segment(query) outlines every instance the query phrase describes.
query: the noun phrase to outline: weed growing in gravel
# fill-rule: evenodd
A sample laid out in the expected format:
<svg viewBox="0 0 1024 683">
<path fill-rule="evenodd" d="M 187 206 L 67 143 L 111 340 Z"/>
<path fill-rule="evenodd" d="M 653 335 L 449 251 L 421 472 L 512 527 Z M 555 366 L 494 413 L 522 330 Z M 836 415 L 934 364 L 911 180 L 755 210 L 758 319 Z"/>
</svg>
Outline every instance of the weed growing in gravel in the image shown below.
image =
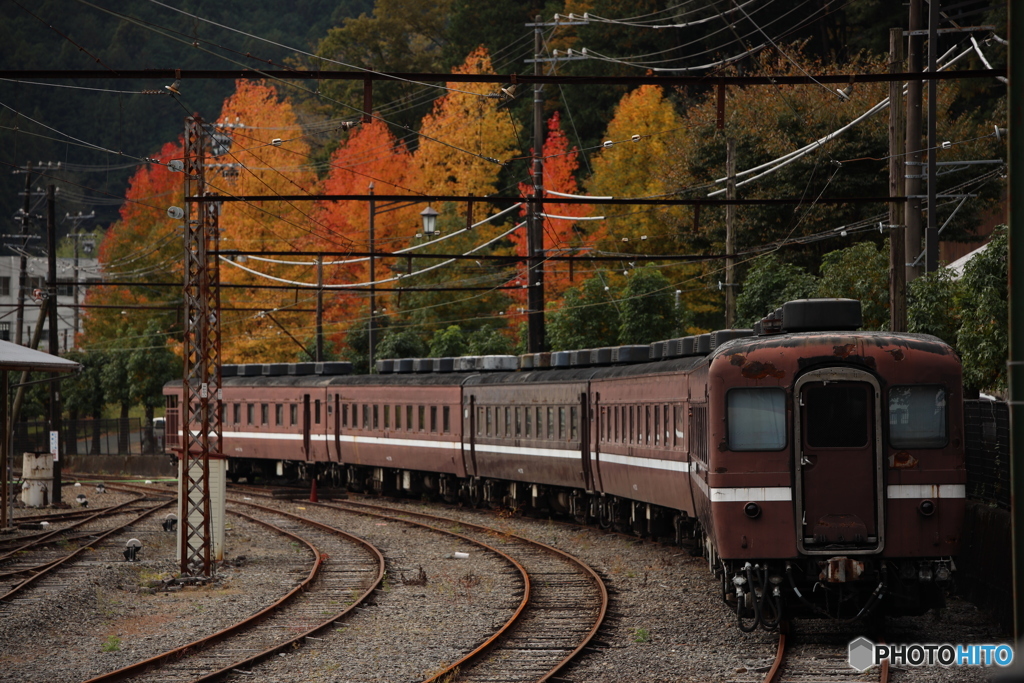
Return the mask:
<svg viewBox="0 0 1024 683">
<path fill-rule="evenodd" d="M 633 630 L 633 638 L 634 642 L 639 643 L 645 643 L 649 642 L 651 638 L 650 633 L 647 629 L 640 627 Z"/>
<path fill-rule="evenodd" d="M 118 637 L 110 634 L 102 647 L 103 652 L 115 652 L 120 650 L 121 643 L 121 639 Z"/>
</svg>

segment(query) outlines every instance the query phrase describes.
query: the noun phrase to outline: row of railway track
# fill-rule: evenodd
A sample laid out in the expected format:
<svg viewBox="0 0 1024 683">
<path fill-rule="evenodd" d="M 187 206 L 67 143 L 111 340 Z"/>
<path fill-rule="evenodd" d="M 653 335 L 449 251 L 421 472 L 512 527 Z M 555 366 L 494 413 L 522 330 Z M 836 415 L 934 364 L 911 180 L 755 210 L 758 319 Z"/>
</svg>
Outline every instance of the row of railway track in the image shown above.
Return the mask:
<svg viewBox="0 0 1024 683">
<path fill-rule="evenodd" d="M 337 628 L 377 593 L 388 569 L 384 554 L 373 545 L 334 526 L 311 519 L 310 507 L 333 514 L 357 515 L 415 527 L 465 542 L 502 559 L 517 577 L 518 606 L 502 625 L 458 660 L 436 669 L 425 681 L 491 681 L 496 682 L 545 681 L 556 677 L 593 642 L 609 612 L 609 593 L 599 573 L 566 552 L 507 531 L 438 515 L 390 507 L 377 500 L 372 503 L 343 500 L 302 503 L 303 515 L 280 507 L 289 504 L 266 490 L 238 489 L 229 498 L 228 513 L 267 527 L 305 549 L 295 571 L 303 577 L 275 603 L 225 629 L 125 667 L 90 679 L 89 683 L 120 681 L 213 681 L 253 673 L 261 662 L 323 638 L 336 637 Z M 139 492 L 137 499 L 103 510 L 77 511 L 56 530 L 21 537 L 14 543 L 0 546 L 0 612 L 41 597 L 29 587 L 45 591 L 46 576 L 54 577 L 87 549 L 129 532 L 137 522 L 172 504 L 165 487 L 120 484 L 124 489 Z M 809 640 L 795 646 L 782 628 L 775 662 L 762 679 L 768 683 L 819 681 L 887 681 L 888 668 L 874 669 L 858 675 L 846 665 L 845 647 Z M 328 604 L 341 606 L 335 610 L 323 610 Z"/>
</svg>

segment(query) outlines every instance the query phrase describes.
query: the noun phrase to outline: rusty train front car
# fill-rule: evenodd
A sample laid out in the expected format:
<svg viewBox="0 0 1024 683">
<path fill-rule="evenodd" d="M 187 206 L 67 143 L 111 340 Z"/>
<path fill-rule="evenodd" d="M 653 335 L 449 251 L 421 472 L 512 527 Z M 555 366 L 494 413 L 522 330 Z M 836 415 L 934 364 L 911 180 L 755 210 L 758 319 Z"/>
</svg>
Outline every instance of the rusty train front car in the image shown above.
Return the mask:
<svg viewBox="0 0 1024 683">
<path fill-rule="evenodd" d="M 713 562 L 722 572 L 724 598 L 736 610 L 742 629 L 775 626 L 783 614 L 848 619 L 884 614 L 917 614 L 940 604 L 959 548 L 965 500 L 961 365 L 953 350 L 937 338 L 921 335 L 853 331 L 860 326 L 860 302 L 845 300 L 808 300 L 789 303 L 760 324 L 761 335 L 732 341 L 710 358 L 708 374 L 709 430 L 708 461 L 693 468 L 710 500 L 700 516 Z"/>
</svg>

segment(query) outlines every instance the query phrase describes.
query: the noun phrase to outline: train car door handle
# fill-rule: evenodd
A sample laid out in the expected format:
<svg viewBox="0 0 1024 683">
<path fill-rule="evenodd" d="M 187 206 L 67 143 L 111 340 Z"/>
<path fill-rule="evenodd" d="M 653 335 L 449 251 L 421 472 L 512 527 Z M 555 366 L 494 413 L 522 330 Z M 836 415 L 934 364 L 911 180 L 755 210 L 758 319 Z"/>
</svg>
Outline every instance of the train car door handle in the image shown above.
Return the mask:
<svg viewBox="0 0 1024 683">
<path fill-rule="evenodd" d="M 801 458 L 801 465 L 806 466 L 815 464 L 810 460 L 807 455 L 802 455 Z"/>
</svg>

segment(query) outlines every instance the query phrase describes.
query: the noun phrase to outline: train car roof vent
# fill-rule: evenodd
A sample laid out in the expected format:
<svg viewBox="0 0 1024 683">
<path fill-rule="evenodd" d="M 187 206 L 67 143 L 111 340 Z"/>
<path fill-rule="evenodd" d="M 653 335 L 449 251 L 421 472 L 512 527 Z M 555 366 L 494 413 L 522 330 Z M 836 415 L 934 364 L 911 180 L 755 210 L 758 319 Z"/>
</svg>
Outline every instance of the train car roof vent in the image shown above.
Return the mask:
<svg viewBox="0 0 1024 683">
<path fill-rule="evenodd" d="M 395 359 L 382 359 L 375 362 L 377 374 L 390 374 L 394 372 Z"/>
<path fill-rule="evenodd" d="M 684 357 L 688 357 L 696 355 L 696 336 L 687 336 L 681 340 L 681 355 Z"/>
<path fill-rule="evenodd" d="M 415 358 L 413 361 L 413 371 L 416 373 L 429 373 L 434 371 L 434 359 L 430 358 Z"/>
<path fill-rule="evenodd" d="M 272 363 L 268 364 L 263 364 L 262 369 L 262 374 L 269 377 L 276 376 L 283 376 L 287 374 L 288 364 L 284 363 Z"/>
<path fill-rule="evenodd" d="M 238 376 L 251 377 L 262 376 L 263 372 L 263 364 L 245 364 L 238 366 L 237 372 Z"/>
<path fill-rule="evenodd" d="M 433 358 L 433 371 L 436 373 L 448 373 L 454 371 L 454 365 L 455 357 L 445 357 L 441 358 Z"/>
<path fill-rule="evenodd" d="M 695 339 L 695 346 L 694 351 L 696 355 L 708 355 L 711 351 L 711 333 L 704 333 L 706 334 L 697 335 Z"/>
<path fill-rule="evenodd" d="M 683 354 L 683 338 L 677 338 L 662 342 L 664 345 L 662 357 L 664 359 L 669 359 L 681 357 Z"/>
<path fill-rule="evenodd" d="M 413 359 L 411 358 L 394 359 L 394 372 L 404 374 L 413 372 Z"/>
<path fill-rule="evenodd" d="M 731 340 L 741 338 L 753 336 L 753 329 L 728 329 L 715 331 L 711 333 L 711 350 L 716 349 L 723 344 Z"/>
<path fill-rule="evenodd" d="M 288 363 L 287 375 L 304 376 L 315 374 L 315 363 L 311 362 L 304 362 L 300 363 Z"/>
<path fill-rule="evenodd" d="M 655 361 L 660 360 L 664 357 L 664 351 L 666 342 L 662 341 L 656 341 L 649 344 L 649 360 Z"/>
<path fill-rule="evenodd" d="M 566 368 L 570 367 L 571 361 L 570 352 L 566 351 L 558 351 L 550 354 L 550 368 Z"/>
<path fill-rule="evenodd" d="M 612 364 L 612 347 L 604 347 L 591 350 L 591 364 L 600 366 Z"/>
<path fill-rule="evenodd" d="M 345 361 L 332 361 L 328 362 L 315 363 L 314 374 L 321 375 L 349 375 L 353 373 L 353 366 L 351 362 Z"/>
<path fill-rule="evenodd" d="M 612 364 L 623 364 L 644 362 L 649 360 L 649 353 L 650 349 L 649 345 L 628 345 L 622 346 L 614 347 L 612 351 Z"/>
<path fill-rule="evenodd" d="M 862 324 L 861 304 L 859 300 L 849 299 L 832 298 L 828 299 L 804 299 L 787 302 L 782 306 L 782 332 L 828 331 L 832 330 L 841 331 L 858 330 Z"/>
<path fill-rule="evenodd" d="M 551 360 L 552 353 L 548 352 L 539 352 L 534 354 L 534 369 L 547 369 L 552 367 Z"/>
<path fill-rule="evenodd" d="M 488 355 L 478 357 L 476 367 L 478 370 L 489 371 L 516 371 L 518 368 L 518 357 L 513 355 Z"/>
<path fill-rule="evenodd" d="M 524 354 L 519 356 L 519 369 L 525 371 L 534 369 L 534 354 Z"/>
<path fill-rule="evenodd" d="M 465 356 L 461 357 L 455 358 L 454 366 L 454 370 L 458 372 L 467 372 L 474 371 L 476 367 L 476 358 L 472 356 Z"/>
<path fill-rule="evenodd" d="M 238 375 L 238 371 L 239 365 L 230 364 L 226 365 L 221 365 L 221 377 L 233 377 Z"/>
<path fill-rule="evenodd" d="M 586 350 L 575 350 L 570 352 L 570 363 L 571 367 L 586 367 L 591 365 L 591 349 Z"/>
</svg>

